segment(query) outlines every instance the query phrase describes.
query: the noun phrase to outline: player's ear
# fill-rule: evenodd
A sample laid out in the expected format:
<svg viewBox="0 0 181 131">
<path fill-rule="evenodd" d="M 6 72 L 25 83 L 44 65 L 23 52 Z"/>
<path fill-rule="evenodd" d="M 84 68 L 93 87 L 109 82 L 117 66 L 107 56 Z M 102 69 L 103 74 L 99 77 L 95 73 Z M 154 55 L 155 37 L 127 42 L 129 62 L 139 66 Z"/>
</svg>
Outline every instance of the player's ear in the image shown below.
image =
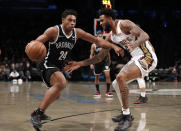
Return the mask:
<svg viewBox="0 0 181 131">
<path fill-rule="evenodd" d="M 65 19 L 66 18 L 62 18 L 62 23 L 64 23 Z"/>
</svg>

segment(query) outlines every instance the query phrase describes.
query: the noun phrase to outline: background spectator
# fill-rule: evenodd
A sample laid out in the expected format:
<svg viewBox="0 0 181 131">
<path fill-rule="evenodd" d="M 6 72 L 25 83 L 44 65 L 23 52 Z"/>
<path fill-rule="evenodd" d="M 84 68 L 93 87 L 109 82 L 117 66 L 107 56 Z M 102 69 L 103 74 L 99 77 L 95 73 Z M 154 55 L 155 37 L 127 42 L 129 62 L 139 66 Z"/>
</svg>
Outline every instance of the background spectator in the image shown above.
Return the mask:
<svg viewBox="0 0 181 131">
<path fill-rule="evenodd" d="M 10 73 L 9 78 L 9 80 L 18 79 L 19 79 L 20 76 L 16 69 L 15 69 Z"/>
</svg>

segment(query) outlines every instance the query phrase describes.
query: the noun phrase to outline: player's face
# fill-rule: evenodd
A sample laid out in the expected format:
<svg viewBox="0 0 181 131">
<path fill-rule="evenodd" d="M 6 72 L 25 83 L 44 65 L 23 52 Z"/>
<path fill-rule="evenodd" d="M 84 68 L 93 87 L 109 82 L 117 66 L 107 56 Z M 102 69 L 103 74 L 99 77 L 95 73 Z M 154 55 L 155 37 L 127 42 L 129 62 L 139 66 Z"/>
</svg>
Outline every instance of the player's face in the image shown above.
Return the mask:
<svg viewBox="0 0 181 131">
<path fill-rule="evenodd" d="M 98 34 L 98 37 L 103 38 L 103 35 L 102 34 Z"/>
<path fill-rule="evenodd" d="M 108 20 L 108 18 L 106 16 L 102 15 L 100 16 L 99 17 L 100 22 L 100 26 L 102 26 L 105 31 L 107 27 L 110 26 Z"/>
<path fill-rule="evenodd" d="M 66 18 L 62 18 L 62 23 L 63 23 L 65 28 L 70 31 L 73 30 L 74 26 L 75 28 L 76 22 L 76 17 L 73 15 L 67 15 L 67 17 Z"/>
</svg>

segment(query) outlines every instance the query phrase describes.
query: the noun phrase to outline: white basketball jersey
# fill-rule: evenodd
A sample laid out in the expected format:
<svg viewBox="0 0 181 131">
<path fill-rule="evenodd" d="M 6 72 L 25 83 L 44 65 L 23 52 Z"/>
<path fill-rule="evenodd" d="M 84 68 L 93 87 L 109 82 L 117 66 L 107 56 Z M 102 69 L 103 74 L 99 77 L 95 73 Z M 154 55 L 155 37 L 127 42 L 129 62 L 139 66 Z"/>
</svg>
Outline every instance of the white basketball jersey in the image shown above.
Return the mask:
<svg viewBox="0 0 181 131">
<path fill-rule="evenodd" d="M 114 34 L 111 30 L 111 39 L 114 43 L 118 44 L 126 50 L 130 51 L 128 50 L 128 46 L 127 43 L 124 42 L 125 38 L 126 39 L 129 41 L 134 43 L 136 39 L 136 37 L 131 34 L 127 35 L 125 33 L 124 34 L 120 28 L 120 22 L 122 21 L 118 21 L 117 26 L 117 34 Z M 132 57 L 140 55 L 144 55 L 144 54 L 143 50 L 139 47 L 137 47 L 131 52 L 130 53 Z M 147 41 L 146 43 L 148 43 Z M 147 46 L 149 46 L 148 44 Z"/>
</svg>

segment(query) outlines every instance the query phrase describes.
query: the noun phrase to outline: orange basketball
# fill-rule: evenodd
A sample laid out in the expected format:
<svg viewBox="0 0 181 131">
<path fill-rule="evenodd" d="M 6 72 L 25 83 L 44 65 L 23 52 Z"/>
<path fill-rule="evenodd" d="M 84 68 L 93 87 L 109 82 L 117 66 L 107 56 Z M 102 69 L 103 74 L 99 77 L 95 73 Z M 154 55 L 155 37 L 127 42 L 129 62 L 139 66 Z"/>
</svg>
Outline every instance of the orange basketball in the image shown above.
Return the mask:
<svg viewBox="0 0 181 131">
<path fill-rule="evenodd" d="M 25 49 L 25 51 L 27 55 L 29 58 L 30 59 L 33 61 L 40 61 L 45 58 L 47 51 L 45 46 L 42 42 L 36 41 L 32 41 L 29 43 L 28 44 Z"/>
</svg>

